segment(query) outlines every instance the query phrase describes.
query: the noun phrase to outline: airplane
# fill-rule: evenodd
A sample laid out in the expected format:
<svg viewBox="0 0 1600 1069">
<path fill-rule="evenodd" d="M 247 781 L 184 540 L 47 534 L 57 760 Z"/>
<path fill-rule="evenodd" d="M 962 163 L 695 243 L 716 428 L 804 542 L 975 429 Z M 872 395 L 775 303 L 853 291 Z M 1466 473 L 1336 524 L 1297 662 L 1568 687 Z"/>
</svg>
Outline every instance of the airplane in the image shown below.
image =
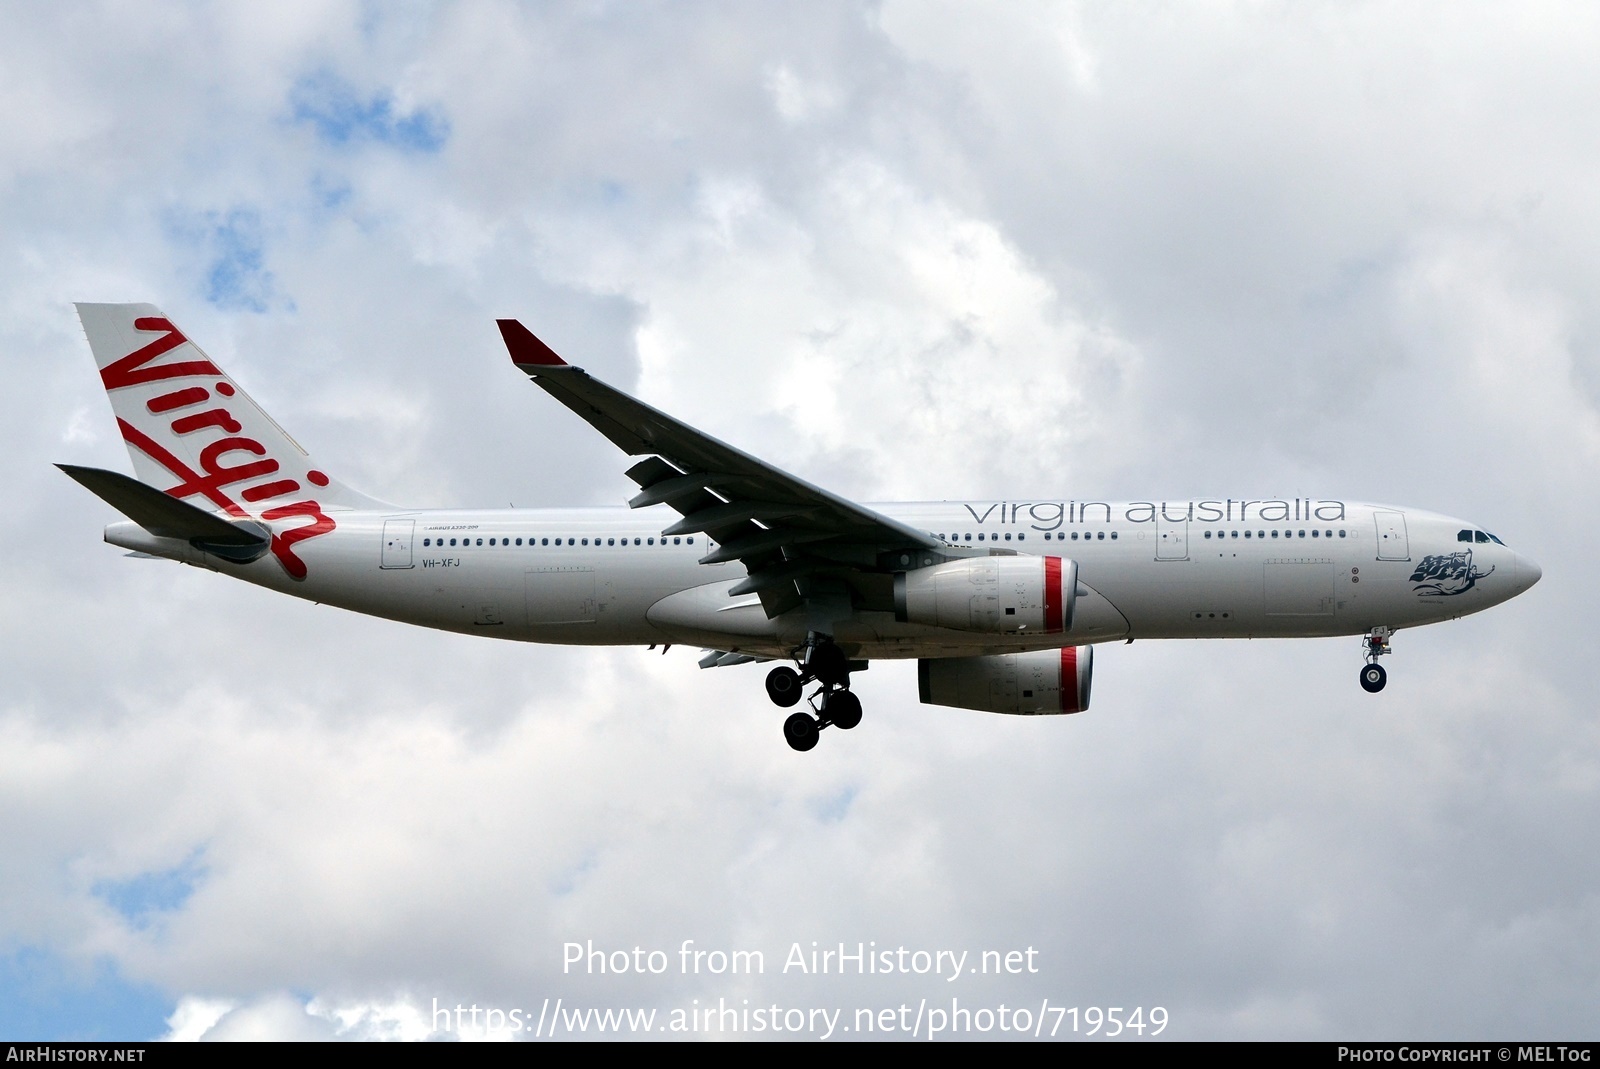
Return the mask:
<svg viewBox="0 0 1600 1069">
<path fill-rule="evenodd" d="M 640 489 L 623 508 L 407 509 L 368 497 L 326 472 L 162 312 L 150 304 L 77 304 L 78 313 L 137 476 L 75 465 L 57 466 L 127 518 L 105 528 L 104 540 L 137 556 L 175 560 L 316 602 L 426 627 L 518 641 L 580 645 L 701 646 L 701 667 L 777 661 L 766 677 L 767 695 L 789 714 L 782 729 L 793 750 L 810 751 L 824 728 L 853 729 L 864 715 L 850 679 L 876 659 L 916 659 L 923 703 L 1005 714 L 1072 714 L 1089 708 L 1095 644 L 1140 639 L 1362 636 L 1361 687 L 1380 692 L 1395 631 L 1462 617 L 1510 599 L 1539 582 L 1541 569 L 1479 525 L 1412 508 L 1312 497 L 1108 502 L 1065 497 L 870 505 L 846 500 L 678 421 L 566 362 L 516 319 L 496 321 L 514 367 L 636 461 L 625 473 Z"/>
</svg>

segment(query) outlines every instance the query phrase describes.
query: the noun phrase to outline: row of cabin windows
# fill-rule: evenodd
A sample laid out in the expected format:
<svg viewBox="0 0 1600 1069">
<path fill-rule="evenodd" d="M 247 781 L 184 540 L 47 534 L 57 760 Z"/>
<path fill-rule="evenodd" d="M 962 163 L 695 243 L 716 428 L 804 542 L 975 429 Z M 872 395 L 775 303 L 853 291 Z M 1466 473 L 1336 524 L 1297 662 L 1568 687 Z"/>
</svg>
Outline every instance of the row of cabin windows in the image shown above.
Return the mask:
<svg viewBox="0 0 1600 1069">
<path fill-rule="evenodd" d="M 1504 545 L 1495 535 L 1479 530 L 1465 529 L 1458 532 L 1458 542 L 1494 543 Z M 524 539 L 488 537 L 487 545 L 524 546 Z M 554 539 L 556 546 L 591 545 L 590 538 L 558 538 Z M 1240 531 L 1214 532 L 1207 530 L 1204 535 L 1205 539 L 1230 537 L 1239 539 Z M 654 546 L 657 540 L 653 537 L 647 538 L 633 537 L 631 544 L 635 546 L 646 545 Z M 485 545 L 485 538 L 460 538 L 460 546 Z M 445 538 L 424 538 L 423 547 L 446 546 Z M 1309 533 L 1309 538 L 1336 537 L 1333 530 L 1319 531 L 1313 528 Z M 1276 528 L 1269 533 L 1259 530 L 1253 533 L 1256 538 L 1279 538 L 1281 533 Z M 1092 534 L 1086 531 L 1082 535 L 1083 540 L 1106 540 L 1107 534 L 1103 531 Z M 1044 532 L 1044 539 L 1066 541 L 1069 536 L 1066 532 L 1054 533 Z M 618 542 L 615 537 L 603 539 L 595 537 L 592 545 L 616 546 Z M 1281 537 L 1308 538 L 1308 532 L 1302 529 L 1297 531 L 1284 531 Z M 546 537 L 541 539 L 528 538 L 525 543 L 531 547 L 536 545 L 549 546 L 552 542 Z M 989 535 L 988 540 L 999 541 L 1011 541 L 1014 536 L 1010 533 Z M 671 544 L 694 544 L 694 536 L 672 538 Z M 950 537 L 969 542 L 974 541 L 974 535 L 969 532 L 963 536 L 958 533 Z M 1080 538 L 1080 532 L 1071 532 L 1070 539 L 1077 542 Z M 976 535 L 976 541 L 986 541 L 986 534 L 981 532 Z M 447 545 L 454 547 L 458 545 L 458 538 L 450 538 Z M 1016 533 L 1016 541 L 1025 541 L 1026 533 Z M 1340 538 L 1347 537 L 1346 529 L 1340 529 L 1336 535 Z M 1252 538 L 1252 531 L 1244 530 L 1243 538 Z M 1117 540 L 1119 534 L 1113 530 L 1110 535 L 1111 540 Z M 623 537 L 620 545 L 629 546 L 629 538 Z M 659 544 L 668 545 L 668 538 L 662 537 Z M 942 533 L 937 536 L 943 541 L 948 541 L 947 536 Z"/>
<path fill-rule="evenodd" d="M 1014 540 L 1011 532 L 1003 535 L 997 533 L 987 536 L 983 533 L 978 533 L 975 539 L 973 534 L 969 532 L 964 535 L 958 532 L 948 536 L 942 533 L 935 536 L 944 541 L 1006 541 Z M 1055 540 L 1066 541 L 1069 537 L 1065 531 L 1054 535 Z M 1020 541 L 1026 540 L 1026 533 L 1016 533 L 1015 540 Z M 1082 536 L 1083 540 L 1091 540 L 1097 536 L 1085 532 Z M 1053 537 L 1051 532 L 1045 532 L 1042 537 L 1049 542 Z M 1105 540 L 1108 535 L 1104 532 L 1098 532 L 1098 540 Z M 1071 532 L 1071 539 L 1075 541 L 1079 539 L 1079 532 Z M 1109 537 L 1114 541 L 1118 538 L 1117 532 L 1111 532 Z"/>
<path fill-rule="evenodd" d="M 524 538 L 506 538 L 488 537 L 487 546 L 524 546 Z M 553 541 L 555 546 L 591 545 L 591 538 L 558 538 Z M 485 546 L 485 538 L 459 538 L 460 546 Z M 446 547 L 446 538 L 424 538 L 423 547 L 437 546 Z M 552 545 L 549 537 L 538 539 L 526 538 L 527 547 Z M 657 539 L 653 537 L 645 539 L 634 537 L 631 541 L 632 546 L 656 545 Z M 604 539 L 597 537 L 593 539 L 593 545 L 617 546 L 619 542 L 615 537 Z M 673 537 L 670 541 L 672 545 L 686 544 L 693 545 L 695 541 L 694 535 L 686 537 Z M 453 547 L 458 546 L 458 538 L 450 538 L 447 545 Z M 664 536 L 659 539 L 662 546 L 668 545 L 670 540 Z M 625 537 L 619 540 L 622 546 L 630 545 L 629 539 Z"/>
<path fill-rule="evenodd" d="M 1253 532 L 1245 529 L 1242 536 L 1247 539 L 1254 537 L 1260 539 L 1269 538 L 1269 533 L 1260 530 Z M 1324 537 L 1329 538 L 1336 537 L 1333 530 L 1320 531 L 1313 529 L 1309 531 L 1309 537 L 1314 538 Z M 1303 529 L 1298 531 L 1283 531 L 1281 537 L 1286 538 L 1307 538 L 1308 532 Z M 1237 530 L 1229 532 L 1217 531 L 1214 536 L 1219 539 L 1230 537 L 1239 539 L 1241 532 Z M 1275 529 L 1270 532 L 1270 537 L 1275 539 L 1280 537 L 1280 532 Z M 1340 538 L 1348 537 L 1345 529 L 1340 529 L 1336 536 Z M 1213 532 L 1206 531 L 1204 537 L 1208 539 L 1213 538 Z"/>
<path fill-rule="evenodd" d="M 1085 542 L 1096 536 L 1100 540 L 1104 540 L 1107 536 L 1105 532 L 1099 532 L 1093 537 L 1088 531 L 1081 536 Z M 1064 541 L 1068 540 L 1068 532 L 1059 532 L 1055 534 L 1056 540 Z M 1118 540 L 1118 532 L 1112 531 L 1109 536 L 1111 540 Z M 1078 532 L 1071 532 L 1071 540 L 1079 540 Z M 1047 531 L 1044 535 L 1045 540 L 1051 540 L 1052 535 Z"/>
<path fill-rule="evenodd" d="M 1280 532 L 1274 528 L 1269 534 L 1265 531 L 1252 532 L 1247 530 L 1243 532 L 1243 538 L 1280 538 Z M 1239 538 L 1242 532 L 1236 530 L 1229 532 L 1216 532 L 1206 531 L 1204 537 L 1208 539 L 1232 537 Z M 1067 541 L 1069 536 L 1068 532 L 1045 532 L 1043 536 L 1045 540 Z M 1108 534 L 1104 531 L 1092 533 L 1082 532 L 1082 540 L 1106 540 Z M 1319 531 L 1314 529 L 1309 531 L 1309 537 L 1316 538 L 1321 537 L 1334 538 L 1335 534 L 1333 530 Z M 1303 538 L 1308 537 L 1308 530 L 1283 531 L 1281 537 L 1288 538 L 1296 537 Z M 970 542 L 974 541 L 973 533 L 959 534 L 951 536 L 954 540 Z M 1012 533 L 990 535 L 988 541 L 1012 540 Z M 1077 542 L 1080 538 L 1080 532 L 1070 532 L 1070 540 Z M 1340 538 L 1347 537 L 1347 531 L 1341 528 L 1336 535 Z M 1118 540 L 1118 533 L 1114 531 L 1109 534 L 1110 540 Z M 978 533 L 975 541 L 985 541 L 985 534 Z M 1018 541 L 1025 540 L 1026 534 L 1019 533 L 1015 536 Z M 949 540 L 942 533 L 937 536 L 942 540 Z M 1469 535 L 1473 532 L 1467 531 L 1461 535 Z M 1469 541 L 1472 539 L 1464 537 L 1460 540 Z"/>
</svg>

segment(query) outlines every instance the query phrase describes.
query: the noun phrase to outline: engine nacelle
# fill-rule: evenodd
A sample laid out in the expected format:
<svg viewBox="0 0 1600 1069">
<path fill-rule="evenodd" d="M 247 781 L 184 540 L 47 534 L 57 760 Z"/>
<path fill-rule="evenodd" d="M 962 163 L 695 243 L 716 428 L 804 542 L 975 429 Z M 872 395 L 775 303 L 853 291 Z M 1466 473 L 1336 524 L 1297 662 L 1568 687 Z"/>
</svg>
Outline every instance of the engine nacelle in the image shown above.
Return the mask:
<svg viewBox="0 0 1600 1069">
<path fill-rule="evenodd" d="M 1077 563 L 1069 559 L 1020 555 L 972 558 L 896 574 L 894 584 L 896 620 L 958 630 L 994 633 L 1060 633 L 1071 628 L 1077 588 Z"/>
<path fill-rule="evenodd" d="M 1085 645 L 1053 650 L 965 658 L 923 659 L 918 661 L 919 697 L 923 703 L 1009 714 L 1066 714 L 1084 711 L 1089 706 L 1093 661 L 1093 647 Z"/>
</svg>

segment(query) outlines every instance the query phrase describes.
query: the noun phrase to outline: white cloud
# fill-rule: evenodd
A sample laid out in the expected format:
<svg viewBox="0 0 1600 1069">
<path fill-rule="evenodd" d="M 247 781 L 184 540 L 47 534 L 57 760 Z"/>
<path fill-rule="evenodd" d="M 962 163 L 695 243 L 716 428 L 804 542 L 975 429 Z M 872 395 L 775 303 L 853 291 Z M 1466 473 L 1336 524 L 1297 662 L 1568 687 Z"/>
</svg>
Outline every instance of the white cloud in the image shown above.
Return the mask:
<svg viewBox="0 0 1600 1069">
<path fill-rule="evenodd" d="M 210 999 L 188 996 L 179 1000 L 176 1009 L 166 1021 L 169 1031 L 160 1038 L 169 1042 L 187 1042 L 198 1041 L 226 1015 L 236 1008 L 237 1002 L 229 999 Z"/>
</svg>

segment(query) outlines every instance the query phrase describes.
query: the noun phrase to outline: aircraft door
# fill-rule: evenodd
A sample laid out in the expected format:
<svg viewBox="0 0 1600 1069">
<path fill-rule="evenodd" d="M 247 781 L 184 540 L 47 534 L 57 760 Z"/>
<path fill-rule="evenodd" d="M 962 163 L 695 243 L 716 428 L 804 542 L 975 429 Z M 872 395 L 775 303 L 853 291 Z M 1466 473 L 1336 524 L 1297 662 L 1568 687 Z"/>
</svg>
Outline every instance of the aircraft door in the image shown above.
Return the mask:
<svg viewBox="0 0 1600 1069">
<path fill-rule="evenodd" d="M 380 569 L 409 569 L 413 567 L 413 548 L 414 520 L 386 520 L 383 529 L 383 539 L 380 564 Z"/>
<path fill-rule="evenodd" d="M 1187 545 L 1187 520 L 1170 521 L 1163 516 L 1158 523 L 1156 560 L 1185 560 L 1189 557 Z"/>
<path fill-rule="evenodd" d="M 1402 561 L 1410 559 L 1407 531 L 1404 515 L 1400 512 L 1379 510 L 1374 513 L 1376 527 L 1377 547 L 1377 560 L 1398 560 Z"/>
</svg>

